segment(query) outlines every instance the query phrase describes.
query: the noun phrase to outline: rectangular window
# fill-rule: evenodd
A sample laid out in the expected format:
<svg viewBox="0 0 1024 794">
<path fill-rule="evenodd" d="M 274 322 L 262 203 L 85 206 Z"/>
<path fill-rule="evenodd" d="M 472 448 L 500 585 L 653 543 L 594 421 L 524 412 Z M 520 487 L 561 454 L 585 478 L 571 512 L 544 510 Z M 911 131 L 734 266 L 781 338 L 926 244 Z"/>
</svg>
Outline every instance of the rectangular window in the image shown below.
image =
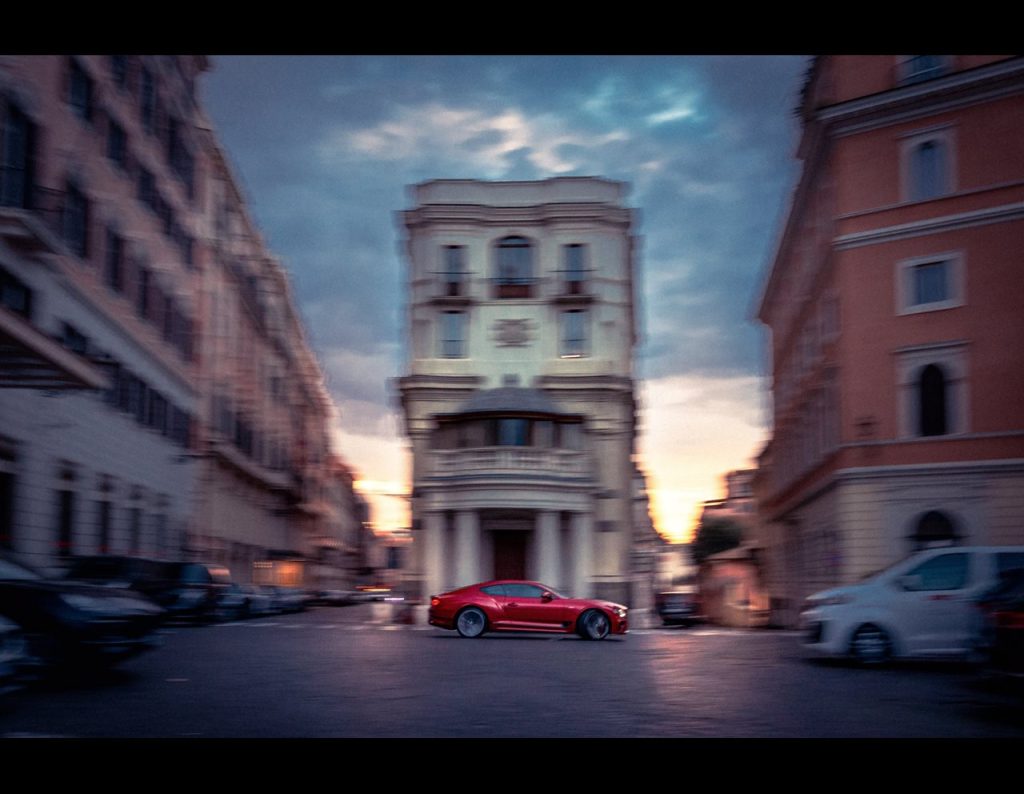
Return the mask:
<svg viewBox="0 0 1024 794">
<path fill-rule="evenodd" d="M 464 257 L 464 246 L 444 246 L 443 251 L 443 279 L 446 296 L 463 296 L 463 285 L 465 268 Z"/>
<path fill-rule="evenodd" d="M 564 246 L 565 294 L 574 295 L 583 294 L 585 285 L 585 263 L 584 258 L 585 246 L 581 244 L 572 244 Z"/>
<path fill-rule="evenodd" d="M 529 442 L 529 420 L 524 418 L 498 418 L 497 423 L 497 446 L 527 446 Z"/>
<path fill-rule="evenodd" d="M 123 128 L 111 118 L 108 123 L 107 152 L 108 158 L 122 169 L 126 168 L 127 159 L 126 136 Z"/>
<path fill-rule="evenodd" d="M 125 88 L 127 84 L 128 70 L 128 57 L 125 55 L 110 55 L 110 65 L 111 73 L 114 83 L 120 88 Z"/>
<path fill-rule="evenodd" d="M 156 109 L 156 89 L 153 74 L 144 66 L 141 71 L 141 82 L 140 115 L 143 126 L 146 132 L 153 133 L 155 129 Z"/>
<path fill-rule="evenodd" d="M 107 286 L 119 293 L 124 292 L 125 247 L 123 238 L 112 230 L 108 228 L 107 233 L 106 266 L 105 279 Z"/>
<path fill-rule="evenodd" d="M 532 298 L 533 266 L 533 256 L 530 241 L 521 237 L 508 237 L 499 242 L 497 250 L 497 264 L 496 297 L 500 299 L 511 298 Z"/>
<path fill-rule="evenodd" d="M 155 182 L 153 174 L 145 168 L 139 168 L 138 189 L 137 196 L 139 201 L 155 212 L 155 199 L 156 195 L 155 188 Z"/>
<path fill-rule="evenodd" d="M 11 472 L 0 471 L 0 548 L 13 550 L 14 544 L 14 511 L 15 477 Z"/>
<path fill-rule="evenodd" d="M 64 323 L 61 341 L 62 345 L 70 351 L 82 356 L 87 356 L 89 346 L 87 337 L 70 324 Z"/>
<path fill-rule="evenodd" d="M 143 318 L 148 318 L 150 306 L 150 271 L 144 267 L 140 267 L 138 271 L 137 292 L 136 307 L 138 315 Z"/>
<path fill-rule="evenodd" d="M 93 81 L 82 67 L 77 60 L 72 59 L 70 66 L 71 73 L 68 100 L 73 112 L 83 120 L 90 121 L 92 117 L 93 107 Z"/>
<path fill-rule="evenodd" d="M 22 281 L 2 268 L 0 268 L 0 305 L 13 312 L 20 315 L 26 319 L 31 320 L 32 308 L 32 292 Z"/>
<path fill-rule="evenodd" d="M 948 264 L 944 262 L 932 262 L 912 267 L 914 296 L 914 304 L 918 305 L 945 301 L 949 298 L 948 279 Z"/>
<path fill-rule="evenodd" d="M 89 203 L 84 194 L 74 185 L 68 183 L 66 191 L 63 212 L 63 230 L 64 238 L 73 253 L 85 259 L 88 254 L 88 237 Z"/>
<path fill-rule="evenodd" d="M 906 58 L 901 65 L 901 84 L 908 84 L 921 82 L 939 77 L 946 73 L 948 61 L 947 56 L 931 55 L 914 55 Z"/>
<path fill-rule="evenodd" d="M 62 490 L 57 492 L 57 539 L 58 555 L 62 557 L 73 555 L 74 509 L 75 495 L 73 491 Z"/>
<path fill-rule="evenodd" d="M 562 313 L 561 318 L 562 323 L 560 339 L 560 357 L 565 358 L 576 358 L 584 356 L 586 352 L 586 312 L 582 310 L 570 310 Z"/>
<path fill-rule="evenodd" d="M 111 503 L 105 500 L 97 502 L 97 517 L 96 521 L 97 525 L 98 545 L 99 553 L 104 554 L 110 553 L 111 510 Z"/>
<path fill-rule="evenodd" d="M 933 257 L 922 257 L 897 263 L 898 305 L 898 314 L 907 314 L 951 308 L 964 304 L 962 254 L 948 253 Z"/>
<path fill-rule="evenodd" d="M 441 316 L 441 358 L 465 358 L 465 314 L 461 312 L 444 312 Z"/>
<path fill-rule="evenodd" d="M 24 208 L 31 207 L 31 163 L 34 129 L 27 116 L 16 106 L 8 104 L 3 119 L 3 126 L 0 130 L 0 144 L 2 148 L 0 159 L 0 205 Z"/>
</svg>

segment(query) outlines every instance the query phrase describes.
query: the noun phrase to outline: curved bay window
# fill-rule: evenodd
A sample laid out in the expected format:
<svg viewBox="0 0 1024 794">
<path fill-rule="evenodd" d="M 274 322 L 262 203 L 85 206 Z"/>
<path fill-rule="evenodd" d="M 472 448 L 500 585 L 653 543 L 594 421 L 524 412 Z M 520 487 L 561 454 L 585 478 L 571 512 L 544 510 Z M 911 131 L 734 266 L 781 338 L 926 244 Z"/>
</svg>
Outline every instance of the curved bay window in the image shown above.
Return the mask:
<svg viewBox="0 0 1024 794">
<path fill-rule="evenodd" d="M 571 450 L 578 451 L 582 449 L 582 424 L 578 421 L 567 421 L 548 418 L 520 416 L 501 416 L 460 418 L 443 421 L 436 432 L 434 447 L 438 449 L 463 449 L 485 447 L 501 447 L 508 446 Z"/>
<path fill-rule="evenodd" d="M 497 245 L 497 273 L 495 281 L 495 297 L 500 299 L 507 298 L 532 298 L 533 270 L 531 241 L 523 237 L 514 236 L 503 238 Z"/>
</svg>

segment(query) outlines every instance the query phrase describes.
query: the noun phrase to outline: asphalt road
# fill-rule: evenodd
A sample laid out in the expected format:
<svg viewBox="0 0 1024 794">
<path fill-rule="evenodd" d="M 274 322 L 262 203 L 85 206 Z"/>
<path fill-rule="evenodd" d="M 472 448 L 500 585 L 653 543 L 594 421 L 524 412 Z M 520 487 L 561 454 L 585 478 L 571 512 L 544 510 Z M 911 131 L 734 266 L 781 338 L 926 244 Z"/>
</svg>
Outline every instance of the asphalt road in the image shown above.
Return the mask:
<svg viewBox="0 0 1024 794">
<path fill-rule="evenodd" d="M 471 641 L 438 629 L 370 623 L 370 607 L 319 608 L 302 614 L 205 627 L 168 629 L 162 647 L 103 677 L 33 687 L 10 696 L 0 706 L 0 738 L 48 736 L 79 737 L 1024 737 L 1024 698 L 980 684 L 970 671 L 950 665 L 919 665 L 877 669 L 811 663 L 801 658 L 795 633 L 734 630 L 706 627 L 638 630 L 594 644 L 572 636 L 490 635 Z"/>
</svg>

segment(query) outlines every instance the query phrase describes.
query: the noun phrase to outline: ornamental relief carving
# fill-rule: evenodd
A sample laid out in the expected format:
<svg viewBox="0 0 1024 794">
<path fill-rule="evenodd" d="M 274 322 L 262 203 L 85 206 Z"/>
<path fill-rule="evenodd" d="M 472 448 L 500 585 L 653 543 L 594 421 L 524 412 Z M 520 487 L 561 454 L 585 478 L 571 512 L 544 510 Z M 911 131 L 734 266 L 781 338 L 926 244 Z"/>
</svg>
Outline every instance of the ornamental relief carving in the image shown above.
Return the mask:
<svg viewBox="0 0 1024 794">
<path fill-rule="evenodd" d="M 524 347 L 529 345 L 532 339 L 532 322 L 526 319 L 502 319 L 496 321 L 492 327 L 493 336 L 499 347 Z"/>
</svg>

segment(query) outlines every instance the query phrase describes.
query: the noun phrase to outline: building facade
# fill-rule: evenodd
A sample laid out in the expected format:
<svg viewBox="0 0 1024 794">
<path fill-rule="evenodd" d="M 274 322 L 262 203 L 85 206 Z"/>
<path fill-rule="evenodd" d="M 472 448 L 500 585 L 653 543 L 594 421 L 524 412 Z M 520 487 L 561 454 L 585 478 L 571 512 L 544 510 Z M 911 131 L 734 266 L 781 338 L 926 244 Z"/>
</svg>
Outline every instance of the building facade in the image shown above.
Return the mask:
<svg viewBox="0 0 1024 794">
<path fill-rule="evenodd" d="M 323 494 L 331 477 L 327 442 L 332 413 L 316 360 L 308 347 L 282 267 L 270 256 L 247 212 L 242 196 L 196 93 L 199 80 L 211 63 L 203 56 L 85 56 L 0 56 L 0 427 L 0 548 L 42 568 L 56 569 L 71 555 L 109 553 L 197 559 L 229 565 L 238 581 L 250 580 L 255 562 L 289 555 L 303 561 L 317 558 L 317 539 L 335 535 Z"/>
<path fill-rule="evenodd" d="M 599 596 L 629 603 L 632 582 L 634 447 L 636 426 L 632 355 L 636 341 L 633 211 L 623 205 L 626 185 L 597 178 L 558 178 L 537 182 L 431 181 L 412 188 L 414 207 L 400 214 L 409 265 L 409 370 L 397 384 L 412 452 L 413 512 L 412 587 L 422 597 L 490 578 L 531 578 L 580 596 Z"/>
<path fill-rule="evenodd" d="M 759 318 L 770 331 L 773 437 L 760 456 L 756 489 L 775 620 L 792 625 L 804 597 L 814 591 L 855 580 L 924 546 L 939 544 L 1003 544 L 1024 542 L 1024 404 L 1018 396 L 1024 383 L 1024 283 L 1018 278 L 1024 234 L 1024 58 L 1002 56 L 826 56 L 812 60 L 799 110 L 803 128 L 798 153 L 803 168 L 760 300 Z"/>
</svg>

